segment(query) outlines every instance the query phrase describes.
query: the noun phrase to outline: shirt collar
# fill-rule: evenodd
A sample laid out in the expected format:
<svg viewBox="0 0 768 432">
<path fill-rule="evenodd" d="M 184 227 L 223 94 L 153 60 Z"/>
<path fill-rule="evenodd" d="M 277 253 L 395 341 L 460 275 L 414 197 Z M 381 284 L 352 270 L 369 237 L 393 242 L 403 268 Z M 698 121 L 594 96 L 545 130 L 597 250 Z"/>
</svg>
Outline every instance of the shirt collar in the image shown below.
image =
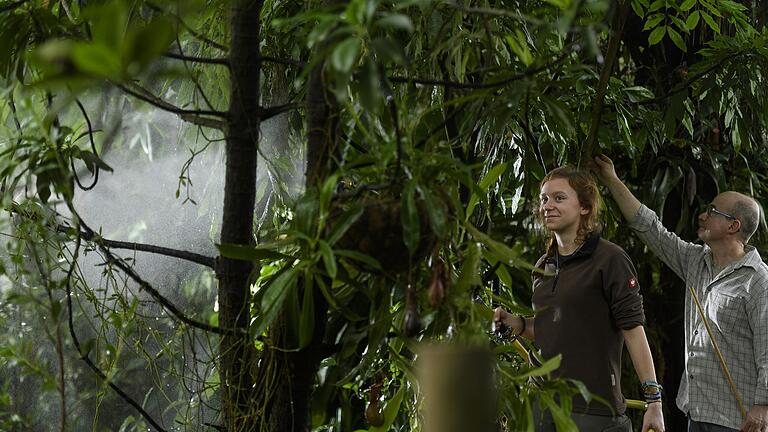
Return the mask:
<svg viewBox="0 0 768 432">
<path fill-rule="evenodd" d="M 560 255 L 560 266 L 561 266 L 569 261 L 591 256 L 594 252 L 598 244 L 601 237 L 600 234 L 594 232 L 589 234 L 582 245 L 572 254 L 564 256 Z M 554 263 L 557 261 L 556 255 L 558 254 L 556 245 L 553 248 L 552 254 L 546 258 L 545 262 Z"/>
<path fill-rule="evenodd" d="M 764 264 L 760 255 L 756 248 L 750 245 L 744 245 L 745 252 L 746 252 L 744 256 L 733 262 L 725 267 L 734 270 L 743 266 L 746 267 L 751 267 L 757 270 L 761 269 Z M 714 262 L 711 248 L 707 245 L 705 245 L 705 250 L 707 262 L 710 268 L 714 268 Z"/>
</svg>

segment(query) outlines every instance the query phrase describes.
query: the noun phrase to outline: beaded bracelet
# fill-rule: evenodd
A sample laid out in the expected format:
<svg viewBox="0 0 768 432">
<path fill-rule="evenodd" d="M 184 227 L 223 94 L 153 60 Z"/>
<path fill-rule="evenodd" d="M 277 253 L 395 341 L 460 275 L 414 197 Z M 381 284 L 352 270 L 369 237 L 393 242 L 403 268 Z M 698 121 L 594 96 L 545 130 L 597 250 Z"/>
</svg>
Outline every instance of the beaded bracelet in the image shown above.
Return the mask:
<svg viewBox="0 0 768 432">
<path fill-rule="evenodd" d="M 644 398 L 647 403 L 661 402 L 662 396 L 662 392 L 663 388 L 660 384 L 652 380 L 648 380 L 641 383 L 641 387 Z"/>
</svg>

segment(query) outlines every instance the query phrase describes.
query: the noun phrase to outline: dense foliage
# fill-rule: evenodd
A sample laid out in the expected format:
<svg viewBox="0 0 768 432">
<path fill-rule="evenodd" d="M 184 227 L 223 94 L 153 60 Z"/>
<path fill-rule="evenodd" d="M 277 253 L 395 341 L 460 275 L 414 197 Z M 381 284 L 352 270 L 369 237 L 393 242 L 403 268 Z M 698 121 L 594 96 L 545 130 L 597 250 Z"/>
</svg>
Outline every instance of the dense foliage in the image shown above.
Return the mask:
<svg viewBox="0 0 768 432">
<path fill-rule="evenodd" d="M 673 229 L 692 239 L 698 209 L 720 190 L 735 189 L 766 197 L 767 59 L 766 11 L 733 1 L 687 0 L 403 1 L 181 1 L 0 1 L 0 181 L 4 254 L 0 262 L 0 430 L 198 430 L 419 430 L 424 426 L 414 361 L 422 343 L 444 341 L 473 347 L 493 345 L 499 427 L 520 431 L 530 427 L 532 405 L 539 400 L 568 431 L 569 396 L 585 390 L 578 383 L 543 379 L 558 365 L 557 357 L 531 368 L 511 345 L 497 344 L 489 330 L 492 307 L 498 305 L 529 314 L 531 264 L 543 250 L 544 239 L 533 217 L 539 181 L 547 170 L 566 163 L 581 164 L 599 151 L 610 155 L 631 187 Z M 636 262 L 644 292 L 654 355 L 668 391 L 666 408 L 671 431 L 678 416 L 672 404 L 680 368 L 682 290 L 674 276 L 643 251 L 607 200 L 604 235 L 625 247 Z M 145 180 L 170 168 L 172 188 Z M 160 219 L 173 239 L 149 234 Z M 628 367 L 624 393 L 637 396 Z"/>
</svg>

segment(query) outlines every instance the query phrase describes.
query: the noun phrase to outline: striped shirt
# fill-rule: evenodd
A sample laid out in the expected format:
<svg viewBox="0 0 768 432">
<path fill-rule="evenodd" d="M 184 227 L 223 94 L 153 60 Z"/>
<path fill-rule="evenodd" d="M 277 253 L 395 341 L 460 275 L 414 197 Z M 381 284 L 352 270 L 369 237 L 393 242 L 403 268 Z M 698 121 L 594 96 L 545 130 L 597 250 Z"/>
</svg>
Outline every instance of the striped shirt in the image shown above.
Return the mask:
<svg viewBox="0 0 768 432">
<path fill-rule="evenodd" d="M 708 246 L 686 242 L 664 228 L 655 213 L 645 206 L 642 206 L 629 225 L 653 253 L 685 281 L 687 287 L 694 287 L 718 345 L 747 411 L 755 404 L 768 406 L 768 268 L 754 247 L 745 245 L 745 256 L 729 264 L 716 275 L 711 251 Z M 696 421 L 713 423 L 739 430 L 743 421 L 742 416 L 706 330 L 690 293 L 690 288 L 686 288 L 685 309 L 685 371 L 682 377 L 677 398 L 678 407 Z"/>
</svg>

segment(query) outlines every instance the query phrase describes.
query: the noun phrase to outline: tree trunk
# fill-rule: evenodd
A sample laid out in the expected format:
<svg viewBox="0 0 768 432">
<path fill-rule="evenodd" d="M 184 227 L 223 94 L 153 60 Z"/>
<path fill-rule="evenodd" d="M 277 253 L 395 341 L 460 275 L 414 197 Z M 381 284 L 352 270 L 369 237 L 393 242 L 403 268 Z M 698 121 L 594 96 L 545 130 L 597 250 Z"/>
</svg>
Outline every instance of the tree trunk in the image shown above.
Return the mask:
<svg viewBox="0 0 768 432">
<path fill-rule="evenodd" d="M 257 152 L 260 121 L 259 89 L 260 77 L 260 61 L 259 40 L 261 0 L 240 0 L 232 6 L 231 27 L 232 31 L 230 55 L 231 75 L 231 93 L 226 151 L 226 168 L 221 243 L 247 245 L 253 243 L 253 224 L 256 187 Z M 253 267 L 251 262 L 229 259 L 222 256 L 217 271 L 219 283 L 219 319 L 221 327 L 236 330 L 237 334 L 223 335 L 220 347 L 220 366 L 222 415 L 225 429 L 230 432 L 255 430 L 255 407 L 251 404 L 254 380 L 250 370 L 255 355 L 248 335 L 250 292 L 248 280 Z"/>
<path fill-rule="evenodd" d="M 314 300 L 315 323 L 311 342 L 304 348 L 296 352 L 284 352 L 277 350 L 265 350 L 262 354 L 256 388 L 264 389 L 258 400 L 258 404 L 264 407 L 265 417 L 262 427 L 271 432 L 305 432 L 311 430 L 311 398 L 316 374 L 320 361 L 328 355 L 324 342 L 328 306 L 322 293 L 315 292 L 313 296 Z M 331 160 L 330 155 L 335 145 L 337 114 L 337 109 L 333 102 L 333 95 L 329 93 L 323 80 L 322 62 L 310 72 L 307 87 L 306 112 L 308 136 L 307 149 L 307 160 L 305 185 L 307 192 L 317 188 L 329 173 Z M 291 343 L 285 340 L 286 316 L 280 315 L 270 330 L 270 340 L 279 345 L 290 346 Z M 298 286 L 300 299 L 305 289 L 315 289 L 300 279 Z"/>
</svg>

